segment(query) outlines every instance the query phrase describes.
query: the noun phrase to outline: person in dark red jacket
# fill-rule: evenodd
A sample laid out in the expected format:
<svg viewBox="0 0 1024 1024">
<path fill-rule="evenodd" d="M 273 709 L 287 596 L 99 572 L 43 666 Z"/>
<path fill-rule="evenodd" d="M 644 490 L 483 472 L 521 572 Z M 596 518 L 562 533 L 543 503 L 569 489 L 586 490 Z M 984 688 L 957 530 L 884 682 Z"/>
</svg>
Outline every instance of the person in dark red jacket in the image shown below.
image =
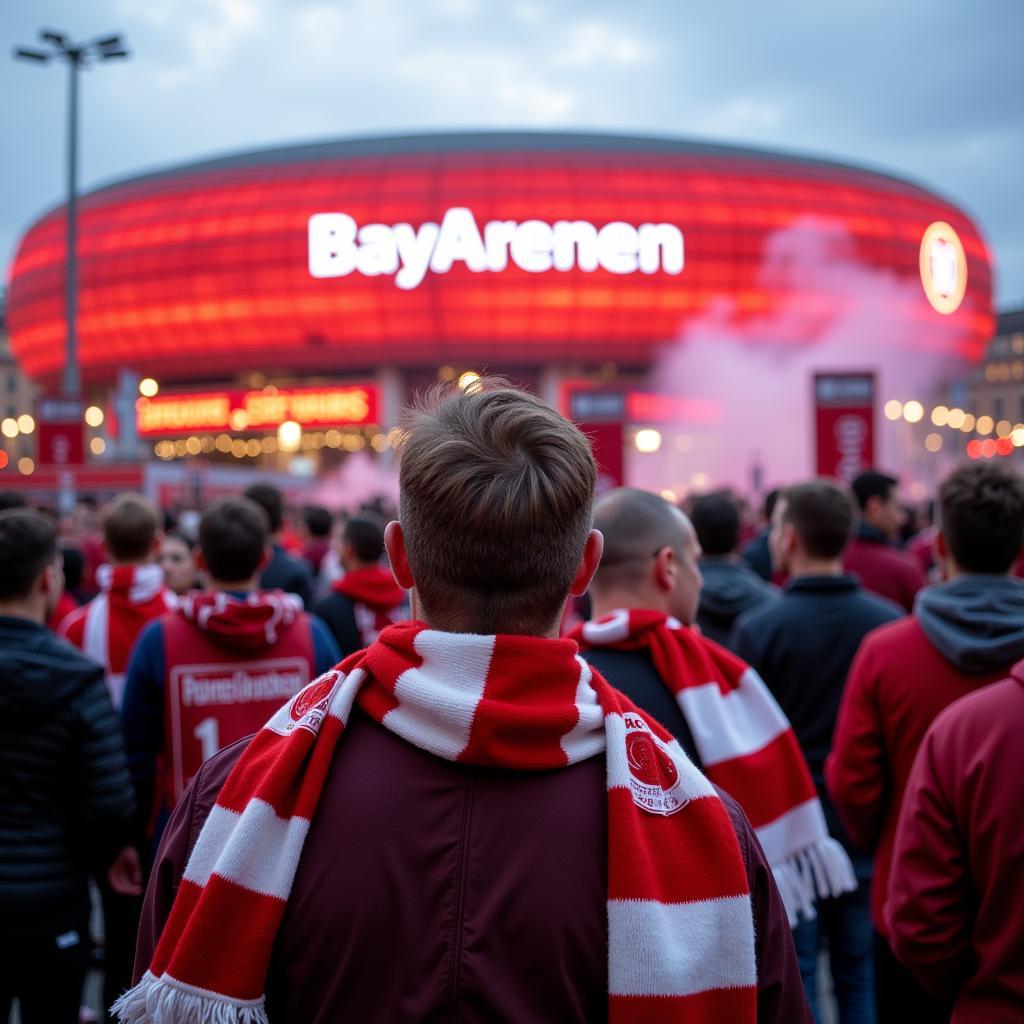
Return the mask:
<svg viewBox="0 0 1024 1024">
<path fill-rule="evenodd" d="M 881 1021 L 943 1020 L 947 1009 L 929 997 L 891 954 L 884 909 L 889 883 L 893 842 L 907 779 L 922 738 L 936 716 L 953 701 L 1002 678 L 1024 654 L 1024 582 L 1008 576 L 1024 538 L 1024 479 L 1004 465 L 985 463 L 963 467 L 949 476 L 940 489 L 940 530 L 936 539 L 936 552 L 945 582 L 926 588 L 918 597 L 914 615 L 878 629 L 866 637 L 851 668 L 825 772 L 828 788 L 853 840 L 876 854 L 872 892 L 872 918 L 876 930 L 875 953 L 876 987 Z"/>
<path fill-rule="evenodd" d="M 117 1006 L 123 1020 L 146 1021 L 148 999 L 218 1012 L 240 1006 L 288 1022 L 374 1021 L 563 1022 L 692 1020 L 810 1024 L 785 912 L 751 825 L 733 802 L 714 791 L 666 734 L 586 666 L 572 641 L 556 638 L 567 597 L 584 592 L 601 556 L 602 538 L 590 525 L 597 470 L 587 441 L 577 429 L 532 396 L 486 380 L 466 391 L 449 387 L 413 416 L 401 449 L 401 521 L 389 524 L 385 538 L 396 581 L 412 592 L 415 621 L 387 627 L 367 652 L 356 654 L 280 709 L 254 739 L 220 753 L 203 767 L 168 823 L 148 892 L 136 966 L 137 985 Z M 290 804 L 287 795 L 307 792 L 312 776 L 323 783 L 309 799 Z M 219 945 L 224 953 L 213 962 L 198 951 Z M 267 834 L 267 861 L 252 856 Z M 246 815 L 265 829 L 244 830 Z"/>
<path fill-rule="evenodd" d="M 1024 901 L 1024 831 L 1020 826 L 1024 808 L 1019 780 L 1024 772 L 1024 665 L 1015 665 L 1010 677 L 957 701 L 941 713 L 924 738 L 907 784 L 895 842 L 886 914 L 890 941 L 897 956 L 934 996 L 952 1003 L 952 1024 L 996 1024 L 1020 1020 L 1024 1001 L 1024 917 L 1018 911 Z"/>
<path fill-rule="evenodd" d="M 913 607 L 914 598 L 925 582 L 925 576 L 915 559 L 893 546 L 908 515 L 901 503 L 898 481 L 893 477 L 871 470 L 860 474 L 852 483 L 851 487 L 861 513 L 861 520 L 855 537 L 844 555 L 844 570 L 858 577 L 866 589 L 895 602 L 909 612 Z"/>
<path fill-rule="evenodd" d="M 941 713 L 925 736 L 907 784 L 895 842 L 886 915 L 891 945 L 897 956 L 935 996 L 953 1001 L 953 1024 L 992 1024 L 1021 1020 L 1024 1013 L 1024 853 L 1024 791 L 1019 784 L 1024 772 L 1024 662 L 1017 664 L 1008 678 L 960 699 Z"/>
<path fill-rule="evenodd" d="M 312 610 L 331 630 L 343 657 L 368 646 L 375 640 L 383 628 L 407 617 L 407 597 L 390 571 L 379 564 L 384 552 L 384 531 L 379 523 L 367 517 L 356 517 L 346 522 L 341 535 L 338 555 L 345 574 L 333 583 L 331 593 L 315 604 Z"/>
</svg>

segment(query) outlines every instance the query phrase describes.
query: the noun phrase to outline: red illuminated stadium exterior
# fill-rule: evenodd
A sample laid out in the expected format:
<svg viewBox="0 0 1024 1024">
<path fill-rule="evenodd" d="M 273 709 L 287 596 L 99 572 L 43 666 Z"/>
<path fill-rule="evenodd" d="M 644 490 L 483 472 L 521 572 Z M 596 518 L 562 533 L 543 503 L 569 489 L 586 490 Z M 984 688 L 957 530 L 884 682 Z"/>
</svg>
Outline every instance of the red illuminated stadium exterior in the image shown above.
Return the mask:
<svg viewBox="0 0 1024 1024">
<path fill-rule="evenodd" d="M 845 297 L 814 282 L 782 288 L 762 273 L 766 245 L 774 234 L 797 223 L 819 224 L 844 236 L 857 263 L 916 286 L 919 302 L 893 304 L 906 347 L 925 353 L 979 359 L 992 330 L 989 254 L 971 221 L 952 204 L 906 181 L 834 163 L 666 139 L 543 133 L 478 133 L 359 140 L 263 151 L 196 164 L 111 185 L 85 196 L 80 205 L 79 349 L 84 382 L 93 389 L 111 384 L 122 367 L 178 385 L 228 384 L 247 371 L 342 380 L 390 368 L 428 370 L 441 366 L 542 367 L 557 364 L 579 373 L 607 362 L 639 370 L 649 367 L 660 345 L 682 336 L 688 324 L 725 298 L 739 322 L 765 320 L 785 302 L 789 344 L 810 339 L 821 316 Z M 394 274 L 313 277 L 309 268 L 308 223 L 318 213 L 345 212 L 360 225 L 436 224 L 452 208 L 469 208 L 481 227 L 489 221 L 586 221 L 598 228 L 611 223 L 676 225 L 686 242 L 682 272 L 614 273 L 600 268 L 528 272 L 511 262 L 500 272 L 475 272 L 460 262 L 407 290 L 396 286 Z M 55 387 L 62 369 L 64 338 L 64 211 L 45 214 L 24 236 L 11 270 L 7 318 L 13 350 L 25 371 L 48 387 Z M 959 236 L 966 262 L 966 292 L 950 314 L 934 309 L 921 285 L 919 258 L 923 234 L 933 222 L 945 222 Z"/>
</svg>

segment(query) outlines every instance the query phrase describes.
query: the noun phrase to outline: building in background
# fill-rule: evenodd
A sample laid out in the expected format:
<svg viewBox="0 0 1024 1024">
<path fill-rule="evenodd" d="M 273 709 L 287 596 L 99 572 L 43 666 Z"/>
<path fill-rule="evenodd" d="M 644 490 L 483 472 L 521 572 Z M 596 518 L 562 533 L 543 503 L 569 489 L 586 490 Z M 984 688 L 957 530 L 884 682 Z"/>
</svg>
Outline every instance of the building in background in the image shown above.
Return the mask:
<svg viewBox="0 0 1024 1024">
<path fill-rule="evenodd" d="M 423 385 L 445 378 L 467 382 L 483 371 L 502 372 L 577 418 L 594 436 L 605 477 L 680 493 L 722 480 L 750 489 L 814 472 L 816 374 L 871 374 L 873 401 L 933 388 L 981 359 L 992 332 L 990 266 L 986 248 L 970 218 L 951 203 L 905 180 L 833 162 L 666 138 L 530 132 L 445 134 L 349 140 L 240 154 L 126 180 L 88 194 L 80 200 L 80 351 L 92 458 L 143 453 L 166 464 L 252 466 L 309 478 L 339 473 L 350 459 L 387 460 L 401 406 Z M 28 228 L 11 269 L 9 315 L 12 346 L 25 371 L 43 390 L 57 387 L 63 358 L 63 207 Z M 128 379 L 141 391 L 131 425 L 116 397 Z M 879 458 L 891 456 L 889 433 L 879 429 Z"/>
<path fill-rule="evenodd" d="M 6 321 L 6 293 L 0 288 L 0 470 L 9 470 L 12 476 L 19 466 L 24 470 L 34 467 L 34 444 L 35 422 L 34 415 L 35 389 L 31 381 L 22 371 L 11 348 Z M 0 477 L 0 490 L 4 486 Z"/>
</svg>

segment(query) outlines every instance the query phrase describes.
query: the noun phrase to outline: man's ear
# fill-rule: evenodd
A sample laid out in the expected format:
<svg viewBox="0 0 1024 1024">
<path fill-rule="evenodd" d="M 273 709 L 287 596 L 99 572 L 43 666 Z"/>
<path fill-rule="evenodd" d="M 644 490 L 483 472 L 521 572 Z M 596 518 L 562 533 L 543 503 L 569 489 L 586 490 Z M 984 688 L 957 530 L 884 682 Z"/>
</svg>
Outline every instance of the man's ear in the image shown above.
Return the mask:
<svg viewBox="0 0 1024 1024">
<path fill-rule="evenodd" d="M 412 589 L 416 584 L 409 567 L 403 529 L 399 521 L 391 521 L 385 529 L 385 547 L 393 575 L 399 586 L 406 590 Z"/>
<path fill-rule="evenodd" d="M 604 536 L 599 530 L 591 530 L 588 536 L 579 568 L 570 589 L 570 594 L 574 597 L 582 596 L 587 590 L 600 563 L 604 547 Z"/>
<path fill-rule="evenodd" d="M 673 589 L 678 568 L 678 561 L 675 551 L 671 545 L 664 545 L 655 556 L 653 566 L 654 581 L 659 590 L 667 592 Z"/>
</svg>

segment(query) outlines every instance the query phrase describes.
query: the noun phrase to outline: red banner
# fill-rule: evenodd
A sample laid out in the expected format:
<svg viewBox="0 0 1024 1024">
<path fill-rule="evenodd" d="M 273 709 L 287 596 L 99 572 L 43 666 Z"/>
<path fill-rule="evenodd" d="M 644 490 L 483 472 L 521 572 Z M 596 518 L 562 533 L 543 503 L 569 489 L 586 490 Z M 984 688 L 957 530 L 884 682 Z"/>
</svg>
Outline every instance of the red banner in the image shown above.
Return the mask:
<svg viewBox="0 0 1024 1024">
<path fill-rule="evenodd" d="M 79 465 L 85 461 L 85 431 L 83 419 L 83 407 L 80 400 L 69 398 L 43 398 L 37 404 L 37 464 L 41 467 Z"/>
<path fill-rule="evenodd" d="M 860 473 L 874 465 L 874 421 L 875 387 L 874 375 L 870 373 L 819 373 L 814 376 L 815 431 L 816 441 L 816 471 L 819 476 L 832 477 L 847 485 Z"/>
</svg>

